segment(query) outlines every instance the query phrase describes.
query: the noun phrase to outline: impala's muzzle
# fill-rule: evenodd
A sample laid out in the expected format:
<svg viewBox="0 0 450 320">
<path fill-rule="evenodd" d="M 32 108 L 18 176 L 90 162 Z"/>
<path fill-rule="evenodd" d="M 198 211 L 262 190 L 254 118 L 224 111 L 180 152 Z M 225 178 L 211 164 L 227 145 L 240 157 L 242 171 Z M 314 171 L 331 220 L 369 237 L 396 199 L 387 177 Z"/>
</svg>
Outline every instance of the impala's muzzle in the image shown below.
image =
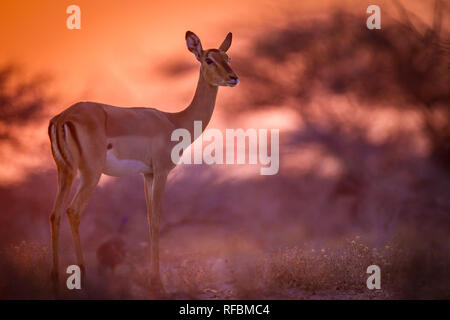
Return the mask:
<svg viewBox="0 0 450 320">
<path fill-rule="evenodd" d="M 235 75 L 231 75 L 233 76 L 229 76 L 229 80 L 226 82 L 227 86 L 233 87 L 237 85 L 239 82 L 239 80 L 237 76 Z"/>
</svg>

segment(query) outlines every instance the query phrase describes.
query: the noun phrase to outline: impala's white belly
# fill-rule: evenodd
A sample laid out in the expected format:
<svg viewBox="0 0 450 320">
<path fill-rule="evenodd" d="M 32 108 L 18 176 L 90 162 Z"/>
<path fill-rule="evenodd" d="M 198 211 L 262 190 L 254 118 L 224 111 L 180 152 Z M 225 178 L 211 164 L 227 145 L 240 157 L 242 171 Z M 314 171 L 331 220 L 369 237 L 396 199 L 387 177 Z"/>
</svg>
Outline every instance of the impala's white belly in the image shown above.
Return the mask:
<svg viewBox="0 0 450 320">
<path fill-rule="evenodd" d="M 122 160 L 117 158 L 114 154 L 112 150 L 108 150 L 107 152 L 105 166 L 102 173 L 112 176 L 120 177 L 121 176 L 133 175 L 143 173 L 149 173 L 151 170 L 149 166 L 142 162 L 137 160 L 125 160 L 127 159 Z"/>
</svg>

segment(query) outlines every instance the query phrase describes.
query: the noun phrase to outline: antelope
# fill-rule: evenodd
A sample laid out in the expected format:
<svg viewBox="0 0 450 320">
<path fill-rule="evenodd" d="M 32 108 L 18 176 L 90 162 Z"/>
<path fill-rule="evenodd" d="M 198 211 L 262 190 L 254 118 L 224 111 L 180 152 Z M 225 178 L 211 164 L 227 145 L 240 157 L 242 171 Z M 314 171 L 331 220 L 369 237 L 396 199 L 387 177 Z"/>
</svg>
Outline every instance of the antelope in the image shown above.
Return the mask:
<svg viewBox="0 0 450 320">
<path fill-rule="evenodd" d="M 218 49 L 203 50 L 200 40 L 193 32 L 187 30 L 185 38 L 188 49 L 200 63 L 200 72 L 196 90 L 191 103 L 182 111 L 171 113 L 152 108 L 127 108 L 92 102 L 78 102 L 51 119 L 48 128 L 53 158 L 56 164 L 58 188 L 53 208 L 49 217 L 52 249 L 52 263 L 51 278 L 54 290 L 58 292 L 59 273 L 58 244 L 60 225 L 60 217 L 67 205 L 70 192 L 74 179 L 79 172 L 80 184 L 66 211 L 74 244 L 77 262 L 82 274 L 82 283 L 85 282 L 85 264 L 81 248 L 79 229 L 82 214 L 102 174 L 119 177 L 136 174 L 143 174 L 147 215 L 150 237 L 150 286 L 157 292 L 165 292 L 160 276 L 159 259 L 159 244 L 160 222 L 163 196 L 168 175 L 176 165 L 171 158 L 171 151 L 176 142 L 171 141 L 171 133 L 176 129 L 182 128 L 188 130 L 193 137 L 194 121 L 202 121 L 205 127 L 211 119 L 219 86 L 235 87 L 240 81 L 230 66 L 230 59 L 226 53 L 232 43 L 232 33 L 228 34 Z"/>
</svg>

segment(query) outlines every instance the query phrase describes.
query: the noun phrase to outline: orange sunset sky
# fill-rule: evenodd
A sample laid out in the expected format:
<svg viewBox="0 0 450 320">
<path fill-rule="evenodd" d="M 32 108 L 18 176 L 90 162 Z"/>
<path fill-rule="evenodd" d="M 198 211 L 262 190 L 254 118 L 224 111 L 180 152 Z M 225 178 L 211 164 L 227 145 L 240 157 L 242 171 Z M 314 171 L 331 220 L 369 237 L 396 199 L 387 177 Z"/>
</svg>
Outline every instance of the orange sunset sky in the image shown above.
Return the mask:
<svg viewBox="0 0 450 320">
<path fill-rule="evenodd" d="M 177 59 L 188 61 L 192 58 L 185 47 L 184 36 L 186 30 L 192 30 L 201 37 L 204 47 L 212 47 L 219 44 L 228 31 L 235 33 L 231 54 L 237 50 L 245 50 L 245 38 L 266 26 L 278 24 L 277 13 L 287 10 L 294 17 L 319 15 L 340 6 L 350 7 L 364 15 L 369 1 L 270 1 L 266 0 L 220 1 L 207 0 L 185 1 L 168 0 L 162 1 L 134 0 L 127 1 L 87 0 L 39 0 L 1 0 L 0 5 L 0 36 L 2 43 L 0 54 L 0 63 L 13 62 L 24 66 L 28 72 L 49 72 L 55 79 L 54 83 L 63 104 L 84 98 L 99 99 L 105 102 L 120 105 L 145 105 L 149 103 L 171 105 L 180 101 L 171 99 L 167 92 L 167 83 L 161 84 L 156 71 L 157 67 Z M 66 25 L 66 7 L 76 3 L 81 9 L 81 30 L 67 30 Z M 420 1 L 408 1 L 408 8 L 417 7 L 417 11 L 426 15 L 430 10 L 430 6 Z M 193 88 L 187 88 L 184 99 L 191 95 Z M 190 81 L 195 83 L 196 72 Z M 377 1 L 383 5 L 387 1 Z"/>
<path fill-rule="evenodd" d="M 49 115 L 61 111 L 73 103 L 82 100 L 96 101 L 121 106 L 138 106 L 155 107 L 170 111 L 179 110 L 189 103 L 195 89 L 198 74 L 196 61 L 186 47 L 184 37 L 186 30 L 192 30 L 201 38 L 204 48 L 216 47 L 221 43 L 227 32 L 232 31 L 234 36 L 229 55 L 246 50 L 246 41 L 255 33 L 264 31 L 264 27 L 280 25 L 286 17 L 308 17 L 319 16 L 342 5 L 360 13 L 363 20 L 369 1 L 270 1 L 266 0 L 220 1 L 207 0 L 185 1 L 170 0 L 160 1 L 137 0 L 123 1 L 99 0 L 0 0 L 0 7 L 0 65 L 14 63 L 20 66 L 27 75 L 42 73 L 49 75 L 52 79 L 47 90 L 56 95 L 56 100 L 48 109 Z M 170 78 L 159 71 L 163 66 L 178 62 L 195 65 L 192 71 L 175 78 Z M 76 3 L 81 9 L 81 30 L 69 30 L 66 26 L 66 7 Z M 21 133 L 36 141 L 46 142 L 46 121 L 38 128 L 29 128 Z M 428 1 L 412 1 L 407 3 L 409 9 L 418 12 L 426 18 L 432 14 Z M 40 164 L 49 160 L 49 152 L 36 157 L 19 155 L 15 163 Z M 217 104 L 218 111 L 213 121 L 220 121 L 220 104 L 241 88 L 237 87 L 235 91 L 225 88 L 221 90 Z M 5 171 L 8 176 L 15 176 L 16 172 L 11 167 Z M 387 7 L 388 1 L 377 1 L 383 8 Z M 383 14 L 392 15 L 396 13 L 384 10 Z"/>
</svg>

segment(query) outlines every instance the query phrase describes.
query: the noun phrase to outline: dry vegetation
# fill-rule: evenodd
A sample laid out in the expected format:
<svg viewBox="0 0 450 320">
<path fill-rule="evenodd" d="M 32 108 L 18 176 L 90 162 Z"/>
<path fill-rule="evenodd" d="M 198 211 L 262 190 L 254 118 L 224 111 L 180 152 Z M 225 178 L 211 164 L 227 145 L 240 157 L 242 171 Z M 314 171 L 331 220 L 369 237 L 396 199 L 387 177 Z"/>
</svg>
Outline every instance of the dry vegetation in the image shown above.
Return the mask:
<svg viewBox="0 0 450 320">
<path fill-rule="evenodd" d="M 247 253 L 247 254 L 229 252 L 227 256 L 192 254 L 187 258 L 180 256 L 167 256 L 163 263 L 164 279 L 167 294 L 163 296 L 153 296 L 153 298 L 174 299 L 391 299 L 418 298 L 450 298 L 448 281 L 449 257 L 439 250 L 430 251 L 428 246 L 403 234 L 380 246 L 372 246 L 358 236 L 335 243 L 331 246 L 315 249 L 310 246 L 281 247 L 272 252 Z M 1 288 L 2 298 L 39 298 L 52 296 L 47 273 L 49 265 L 47 248 L 31 243 L 23 242 L 16 246 L 11 246 L 1 254 L 1 261 L 9 261 L 9 266 L 2 265 L 2 272 L 8 271 L 10 281 L 2 284 Z M 148 286 L 148 269 L 143 256 L 130 257 L 113 273 L 107 273 L 89 277 L 87 285 L 88 291 L 83 293 L 63 291 L 63 298 L 144 299 L 152 296 Z M 374 264 L 381 268 L 382 276 L 381 290 L 370 290 L 366 289 L 367 267 Z"/>
</svg>

